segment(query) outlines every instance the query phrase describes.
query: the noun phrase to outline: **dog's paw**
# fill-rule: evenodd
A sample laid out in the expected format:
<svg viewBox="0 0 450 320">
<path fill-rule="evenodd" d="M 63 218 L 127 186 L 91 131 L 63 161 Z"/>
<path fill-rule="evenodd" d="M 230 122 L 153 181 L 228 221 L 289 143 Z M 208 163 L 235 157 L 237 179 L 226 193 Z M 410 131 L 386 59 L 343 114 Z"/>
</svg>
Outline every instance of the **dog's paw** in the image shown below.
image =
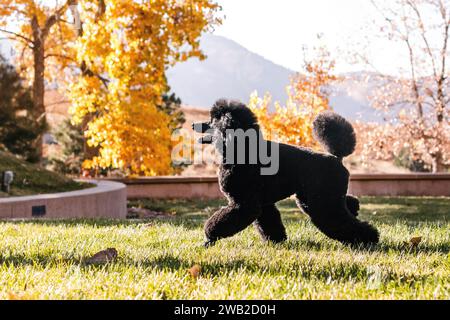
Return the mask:
<svg viewBox="0 0 450 320">
<path fill-rule="evenodd" d="M 205 248 L 209 248 L 215 245 L 216 241 L 212 240 L 206 240 L 204 244 L 204 245 Z"/>
<path fill-rule="evenodd" d="M 359 201 L 356 197 L 349 195 L 347 195 L 346 200 L 346 204 L 349 211 L 356 217 L 359 215 L 360 205 Z"/>
</svg>

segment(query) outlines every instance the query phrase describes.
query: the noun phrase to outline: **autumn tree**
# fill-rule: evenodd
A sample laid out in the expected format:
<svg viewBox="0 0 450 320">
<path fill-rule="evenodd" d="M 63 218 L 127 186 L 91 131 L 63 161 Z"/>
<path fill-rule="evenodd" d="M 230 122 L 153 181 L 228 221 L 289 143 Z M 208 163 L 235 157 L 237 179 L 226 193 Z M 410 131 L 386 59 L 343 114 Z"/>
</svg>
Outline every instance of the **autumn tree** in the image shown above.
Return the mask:
<svg viewBox="0 0 450 320">
<path fill-rule="evenodd" d="M 17 53 L 17 63 L 22 74 L 28 78 L 32 86 L 33 113 L 44 127 L 46 123 L 46 118 L 44 102 L 45 82 L 52 82 L 55 75 L 64 74 L 54 69 L 66 68 L 74 56 L 69 43 L 74 39 L 73 27 L 68 20 L 72 20 L 68 12 L 69 6 L 75 4 L 76 0 L 67 0 L 58 5 L 58 1 L 53 2 L 49 1 L 21 0 L 2 0 L 0 8 L 0 31 L 10 40 L 14 42 Z M 41 156 L 42 150 L 42 135 L 37 138 L 35 147 Z"/>
<path fill-rule="evenodd" d="M 270 111 L 271 97 L 268 92 L 263 98 L 258 97 L 257 93 L 253 93 L 250 99 L 249 107 L 255 112 L 261 125 L 264 134 L 268 139 L 273 134 L 281 142 L 290 144 L 317 148 L 319 147 L 312 134 L 312 125 L 315 118 L 320 112 L 331 109 L 329 102 L 330 90 L 330 84 L 338 80 L 338 77 L 333 74 L 334 66 L 334 61 L 330 56 L 329 52 L 324 45 L 319 45 L 310 50 L 304 50 L 304 68 L 303 72 L 297 74 L 290 79 L 290 84 L 286 89 L 288 96 L 288 100 L 284 106 L 275 101 L 274 111 Z"/>
<path fill-rule="evenodd" d="M 408 158 L 415 163 L 425 163 L 432 172 L 444 171 L 450 164 L 450 131 L 448 105 L 450 101 L 448 77 L 449 71 L 449 46 L 448 42 L 450 27 L 450 2 L 445 0 L 406 0 L 384 1 L 378 0 L 372 2 L 383 22 L 376 24 L 377 28 L 385 38 L 394 43 L 403 45 L 406 60 L 402 61 L 399 57 L 392 57 L 393 61 L 403 62 L 408 68 L 398 77 L 390 76 L 384 76 L 381 86 L 375 89 L 370 98 L 374 107 L 386 112 L 389 123 L 367 131 L 367 139 L 364 145 L 364 151 L 367 156 L 388 158 L 390 156 L 398 158 L 408 153 Z"/>
<path fill-rule="evenodd" d="M 204 58 L 199 47 L 199 37 L 210 25 L 221 22 L 213 14 L 220 8 L 210 0 L 158 0 L 134 1 L 112 0 L 85 1 L 70 0 L 51 6 L 49 1 L 45 2 L 26 0 L 4 0 L 0 9 L 1 30 L 11 39 L 16 41 L 21 70 L 28 74 L 33 83 L 33 95 L 34 107 L 40 114 L 40 120 L 45 121 L 44 97 L 45 81 L 51 82 L 56 74 L 64 79 L 57 82 L 67 84 L 72 104 L 73 121 L 84 129 L 87 142 L 99 154 L 83 164 L 90 168 L 121 168 L 129 173 L 152 175 L 170 173 L 170 135 L 174 120 L 180 114 L 163 107 L 165 103 L 163 97 L 168 90 L 164 72 L 169 66 L 192 57 Z M 60 71 L 56 72 L 49 65 L 53 65 Z"/>
<path fill-rule="evenodd" d="M 199 36 L 212 24 L 218 22 L 213 15 L 219 6 L 208 0 L 184 1 L 166 0 L 128 1 L 110 0 L 96 2 L 80 1 L 78 12 L 82 26 L 79 31 L 76 47 L 78 63 L 83 66 L 79 79 L 70 86 L 71 111 L 74 123 L 81 123 L 87 120 L 86 136 L 90 146 L 99 148 L 99 155 L 84 163 L 85 168 L 119 168 L 130 174 L 157 175 L 170 174 L 172 170 L 170 155 L 172 147 L 170 125 L 172 118 L 157 107 L 162 105 L 162 96 L 167 90 L 165 72 L 168 67 L 191 57 L 204 58 L 199 46 Z"/>
<path fill-rule="evenodd" d="M 50 156 L 48 160 L 50 169 L 64 174 L 77 175 L 81 174 L 83 162 L 89 157 L 86 146 L 84 134 L 84 130 L 81 124 L 74 125 L 69 118 L 65 120 L 51 131 L 60 149 L 60 151 Z M 159 110 L 170 116 L 169 128 L 171 131 L 180 129 L 185 122 L 184 112 L 181 109 L 181 99 L 177 97 L 174 93 L 165 93 L 162 97 L 162 105 L 158 105 Z M 174 164 L 174 169 L 177 173 L 181 172 L 183 166 Z M 91 154 L 97 155 L 94 149 Z M 108 173 L 108 167 L 103 172 Z"/>
</svg>

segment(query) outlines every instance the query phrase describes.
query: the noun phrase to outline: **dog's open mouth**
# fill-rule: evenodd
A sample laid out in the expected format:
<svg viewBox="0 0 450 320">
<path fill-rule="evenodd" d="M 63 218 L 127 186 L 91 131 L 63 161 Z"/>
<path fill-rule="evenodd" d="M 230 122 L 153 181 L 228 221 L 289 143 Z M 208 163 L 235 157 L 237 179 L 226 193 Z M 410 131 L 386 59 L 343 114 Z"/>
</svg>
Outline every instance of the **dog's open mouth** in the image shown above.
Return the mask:
<svg viewBox="0 0 450 320">
<path fill-rule="evenodd" d="M 192 127 L 195 132 L 204 134 L 208 132 L 210 130 L 212 130 L 210 123 L 204 122 L 202 123 L 194 123 L 192 126 Z M 198 140 L 198 143 L 203 144 L 212 144 L 213 142 L 213 136 L 210 134 L 208 134 Z"/>
<path fill-rule="evenodd" d="M 192 127 L 195 132 L 200 133 L 206 133 L 207 131 L 211 129 L 210 123 L 204 122 L 200 123 L 193 123 Z"/>
</svg>

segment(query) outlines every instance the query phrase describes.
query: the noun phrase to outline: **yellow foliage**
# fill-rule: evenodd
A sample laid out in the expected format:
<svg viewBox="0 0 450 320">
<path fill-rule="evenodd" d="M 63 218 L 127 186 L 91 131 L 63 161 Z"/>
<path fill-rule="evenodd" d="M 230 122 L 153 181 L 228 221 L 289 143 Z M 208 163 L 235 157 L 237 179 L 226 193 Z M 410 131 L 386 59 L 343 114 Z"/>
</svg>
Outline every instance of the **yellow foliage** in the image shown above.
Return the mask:
<svg viewBox="0 0 450 320">
<path fill-rule="evenodd" d="M 49 84 L 59 80 L 59 84 L 63 84 L 62 80 L 68 80 L 70 73 L 63 71 L 69 67 L 74 68 L 75 60 L 74 42 L 76 38 L 76 34 L 72 25 L 67 22 L 72 20 L 67 10 L 71 1 L 67 1 L 63 2 L 58 6 L 51 2 L 44 2 L 33 0 L 2 0 L 0 8 L 0 27 L 4 27 L 9 26 L 8 30 L 15 30 L 17 27 L 16 35 L 8 33 L 1 34 L 7 36 L 12 40 L 16 51 L 15 62 L 20 73 L 27 80 L 29 85 L 32 85 L 34 78 L 33 44 L 31 42 L 36 41 L 31 27 L 33 19 L 36 18 L 40 30 L 46 34 L 42 39 L 44 40 L 43 46 L 45 47 L 45 79 Z M 52 16 L 57 16 L 59 20 L 54 24 L 46 26 Z"/>
<path fill-rule="evenodd" d="M 213 15 L 220 7 L 211 0 L 147 0 L 137 1 L 115 0 L 67 0 L 59 3 L 31 0 L 3 0 L 0 9 L 0 27 L 8 25 L 16 26 L 20 36 L 10 34 L 16 41 L 20 70 L 31 82 L 34 78 L 33 55 L 33 27 L 41 34 L 41 53 L 45 52 L 45 78 L 50 83 L 57 80 L 59 85 L 67 85 L 71 102 L 70 112 L 74 123 L 83 124 L 88 145 L 98 149 L 98 156 L 85 162 L 85 168 L 120 168 L 128 174 L 159 175 L 174 173 L 171 163 L 171 152 L 172 146 L 169 116 L 156 108 L 162 101 L 161 97 L 168 89 L 164 72 L 168 67 L 192 57 L 204 58 L 199 46 L 199 37 L 212 25 L 221 21 Z M 68 7 L 76 5 L 82 29 L 71 23 L 74 17 Z"/>
<path fill-rule="evenodd" d="M 338 78 L 332 74 L 334 65 L 324 48 L 320 48 L 318 58 L 311 62 L 307 62 L 304 75 L 298 74 L 291 78 L 290 84 L 286 89 L 289 98 L 284 106 L 277 102 L 275 104 L 274 111 L 270 111 L 271 96 L 267 92 L 263 98 L 258 97 L 257 91 L 253 93 L 250 98 L 249 107 L 256 115 L 261 126 L 264 136 L 268 139 L 274 139 L 284 143 L 315 148 L 319 146 L 312 136 L 312 124 L 316 116 L 321 112 L 330 109 L 328 94 L 326 89 L 329 84 Z"/>
<path fill-rule="evenodd" d="M 88 128 L 85 134 L 90 146 L 99 147 L 99 156 L 84 163 L 85 168 L 108 167 L 124 169 L 128 174 L 155 175 L 172 174 L 171 157 L 172 143 L 169 127 L 170 117 L 156 109 L 161 102 L 161 96 L 167 89 L 165 70 L 169 66 L 192 57 L 203 57 L 199 47 L 199 37 L 213 21 L 212 14 L 218 7 L 209 0 L 183 1 L 162 0 L 132 1 L 110 0 L 106 2 L 106 10 L 100 18 L 94 14 L 97 10 L 96 6 L 89 2 L 82 2 L 83 34 L 77 43 L 78 61 L 83 62 L 91 72 L 109 80 L 106 85 L 98 76 L 83 76 L 70 86 L 70 96 L 73 103 L 71 110 L 74 122 L 79 123 L 88 120 Z"/>
</svg>

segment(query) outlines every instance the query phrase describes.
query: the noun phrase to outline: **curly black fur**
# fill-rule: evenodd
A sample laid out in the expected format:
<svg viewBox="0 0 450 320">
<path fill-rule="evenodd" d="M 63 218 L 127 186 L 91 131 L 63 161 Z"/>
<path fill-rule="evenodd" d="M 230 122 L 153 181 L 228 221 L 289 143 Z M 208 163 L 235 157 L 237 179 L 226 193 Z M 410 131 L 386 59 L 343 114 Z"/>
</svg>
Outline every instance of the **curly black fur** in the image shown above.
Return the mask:
<svg viewBox="0 0 450 320">
<path fill-rule="evenodd" d="M 328 152 L 340 158 L 346 157 L 354 152 L 356 144 L 356 138 L 354 130 L 351 124 L 346 119 L 335 113 L 329 111 L 321 114 L 316 118 L 313 124 L 314 131 L 313 129 L 315 139 L 322 144 Z"/>
<path fill-rule="evenodd" d="M 219 181 L 221 190 L 228 199 L 228 205 L 217 211 L 205 224 L 205 230 L 208 246 L 220 239 L 232 236 L 246 228 L 253 223 L 265 241 L 282 242 L 288 238 L 275 203 L 292 195 L 296 196 L 299 207 L 311 217 L 311 221 L 325 234 L 331 238 L 347 244 L 370 244 L 379 242 L 379 233 L 374 227 L 357 219 L 359 204 L 358 199 L 347 194 L 349 174 L 342 162 L 342 157 L 353 153 L 356 141 L 352 126 L 343 118 L 333 113 L 328 112 L 318 116 L 314 124 L 314 130 L 319 140 L 324 143 L 331 154 L 325 154 L 314 152 L 309 149 L 268 141 L 270 148 L 279 147 L 279 171 L 273 176 L 261 175 L 261 163 L 230 164 L 223 162 L 220 166 Z M 205 133 L 210 128 L 214 133 L 210 138 L 201 140 L 205 143 L 211 143 L 224 135 L 226 129 L 260 129 L 256 117 L 245 105 L 239 102 L 222 99 L 216 102 L 211 111 L 211 122 L 193 126 L 196 131 Z"/>
</svg>

